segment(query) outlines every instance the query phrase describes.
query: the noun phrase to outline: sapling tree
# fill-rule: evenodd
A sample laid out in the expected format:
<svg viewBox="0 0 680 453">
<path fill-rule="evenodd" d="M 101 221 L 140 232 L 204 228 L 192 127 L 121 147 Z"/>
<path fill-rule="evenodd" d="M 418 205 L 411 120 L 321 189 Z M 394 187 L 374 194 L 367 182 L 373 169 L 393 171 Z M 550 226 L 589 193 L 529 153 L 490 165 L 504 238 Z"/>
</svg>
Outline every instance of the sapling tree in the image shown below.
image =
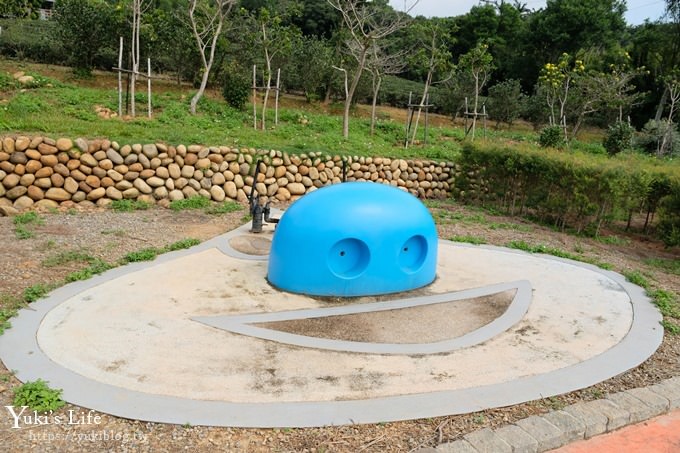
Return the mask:
<svg viewBox="0 0 680 453">
<path fill-rule="evenodd" d="M 205 91 L 214 61 L 217 42 L 222 32 L 226 18 L 237 0 L 189 0 L 189 9 L 188 7 L 190 25 L 200 54 L 202 67 L 201 69 L 202 75 L 199 89 L 190 101 L 190 112 L 195 115 L 197 106 Z"/>
<path fill-rule="evenodd" d="M 478 43 L 475 47 L 461 57 L 458 64 L 459 69 L 469 73 L 472 77 L 474 81 L 473 102 L 473 117 L 471 129 L 471 140 L 474 140 L 475 136 L 476 123 L 479 112 L 479 98 L 481 91 L 488 81 L 493 69 L 493 57 L 488 51 L 488 45 L 484 43 Z"/>
<path fill-rule="evenodd" d="M 420 0 L 414 0 L 404 13 L 397 13 L 384 1 L 369 2 L 362 0 L 326 0 L 329 4 L 341 14 L 345 31 L 347 35 L 346 44 L 347 51 L 355 61 L 356 65 L 351 66 L 347 64 L 334 67 L 343 73 L 345 92 L 345 98 L 343 114 L 343 137 L 349 138 L 349 113 L 356 90 L 369 58 L 371 50 L 376 43 L 406 26 L 410 22 L 407 14 Z"/>
</svg>

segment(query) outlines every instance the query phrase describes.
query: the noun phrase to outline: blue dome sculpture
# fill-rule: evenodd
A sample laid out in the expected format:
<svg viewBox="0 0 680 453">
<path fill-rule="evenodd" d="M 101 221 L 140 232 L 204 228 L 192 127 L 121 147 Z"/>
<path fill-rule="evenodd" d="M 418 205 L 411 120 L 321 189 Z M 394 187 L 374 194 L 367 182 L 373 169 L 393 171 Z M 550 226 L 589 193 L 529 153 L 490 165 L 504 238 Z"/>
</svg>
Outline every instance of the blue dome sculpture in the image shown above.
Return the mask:
<svg viewBox="0 0 680 453">
<path fill-rule="evenodd" d="M 271 284 L 285 291 L 318 296 L 362 296 L 401 292 L 425 286 L 435 279 L 438 240 L 434 222 L 427 208 L 414 196 L 397 188 L 376 183 L 362 182 L 351 182 L 324 187 L 305 196 L 294 203 L 281 218 L 273 238 L 268 268 L 268 279 Z"/>
</svg>

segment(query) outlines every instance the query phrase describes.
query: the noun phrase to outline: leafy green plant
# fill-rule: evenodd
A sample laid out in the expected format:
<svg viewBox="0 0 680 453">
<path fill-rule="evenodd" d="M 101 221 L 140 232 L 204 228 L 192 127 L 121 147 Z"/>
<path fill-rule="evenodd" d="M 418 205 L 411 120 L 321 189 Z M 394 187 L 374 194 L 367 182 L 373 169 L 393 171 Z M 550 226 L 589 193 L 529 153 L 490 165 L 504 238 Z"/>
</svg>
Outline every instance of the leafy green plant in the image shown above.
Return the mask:
<svg viewBox="0 0 680 453">
<path fill-rule="evenodd" d="M 66 264 L 73 262 L 85 262 L 92 263 L 95 259 L 92 255 L 83 251 L 70 250 L 66 251 L 63 251 L 50 256 L 41 262 L 42 267 L 54 267 Z"/>
<path fill-rule="evenodd" d="M 650 282 L 640 271 L 634 270 L 623 271 L 623 274 L 629 282 L 646 289 L 650 288 Z"/>
<path fill-rule="evenodd" d="M 131 200 L 126 199 L 124 200 L 113 200 L 110 206 L 113 210 L 117 212 L 130 212 L 138 210 L 145 210 L 149 209 L 151 205 L 143 201 Z"/>
<path fill-rule="evenodd" d="M 11 326 L 9 319 L 17 315 L 17 310 L 12 308 L 2 308 L 0 311 L 0 335 L 2 335 L 6 329 L 10 328 Z"/>
<path fill-rule="evenodd" d="M 17 239 L 22 240 L 29 239 L 35 236 L 35 233 L 29 229 L 24 225 L 21 224 L 16 226 L 14 232 Z"/>
<path fill-rule="evenodd" d="M 25 289 L 23 293 L 23 298 L 25 302 L 30 303 L 35 301 L 43 297 L 53 289 L 52 285 L 41 284 L 37 284 L 32 286 Z"/>
<path fill-rule="evenodd" d="M 663 270 L 676 275 L 680 275 L 680 259 L 670 259 L 652 258 L 650 259 L 646 259 L 644 262 L 649 265 Z"/>
<path fill-rule="evenodd" d="M 225 214 L 238 211 L 243 210 L 243 206 L 236 202 L 231 200 L 226 200 L 219 204 L 214 204 L 207 207 L 205 211 L 207 214 L 216 215 Z"/>
<path fill-rule="evenodd" d="M 559 148 L 565 144 L 563 132 L 562 128 L 559 126 L 548 126 L 541 130 L 539 137 L 539 142 L 540 146 L 544 147 L 548 147 Z"/>
<path fill-rule="evenodd" d="M 242 74 L 244 73 L 243 69 L 237 68 L 229 68 L 224 74 L 222 85 L 222 95 L 225 101 L 233 108 L 238 110 L 242 110 L 248 100 L 252 83 Z"/>
<path fill-rule="evenodd" d="M 13 222 L 15 226 L 15 235 L 18 239 L 22 240 L 31 238 L 35 235 L 33 231 L 27 227 L 30 225 L 43 225 L 44 221 L 36 212 L 31 211 L 17 215 L 13 218 Z"/>
<path fill-rule="evenodd" d="M 680 335 L 680 325 L 674 323 L 667 320 L 663 320 L 661 323 L 665 330 L 667 332 L 671 335 Z"/>
<path fill-rule="evenodd" d="M 28 212 L 16 215 L 13 219 L 13 223 L 16 225 L 20 225 L 35 224 L 40 225 L 44 224 L 44 220 L 34 211 L 30 211 Z"/>
<path fill-rule="evenodd" d="M 476 236 L 468 235 L 455 235 L 450 238 L 451 241 L 475 244 L 475 245 L 486 244 L 487 242 L 484 238 Z"/>
<path fill-rule="evenodd" d="M 176 242 L 171 244 L 164 248 L 163 252 L 168 251 L 175 251 L 180 250 L 187 249 L 200 244 L 200 240 L 192 238 L 188 238 Z"/>
<path fill-rule="evenodd" d="M 170 204 L 170 208 L 175 211 L 179 211 L 191 209 L 203 209 L 208 208 L 211 204 L 210 200 L 207 198 L 199 196 L 195 196 L 190 198 L 179 200 L 172 201 Z"/>
<path fill-rule="evenodd" d="M 606 136 L 603 142 L 603 145 L 609 155 L 612 156 L 621 152 L 628 150 L 632 148 L 632 141 L 635 131 L 635 130 L 629 123 L 620 121 L 608 127 Z"/>
<path fill-rule="evenodd" d="M 86 280 L 94 276 L 102 273 L 112 268 L 112 265 L 100 259 L 94 259 L 89 266 L 85 268 L 71 273 L 66 276 L 65 281 L 67 282 L 71 282 L 83 280 Z"/>
<path fill-rule="evenodd" d="M 16 406 L 26 406 L 38 412 L 45 412 L 57 410 L 65 405 L 65 402 L 61 399 L 62 389 L 51 389 L 43 379 L 39 379 L 35 381 L 25 383 L 15 389 L 13 403 Z"/>
<path fill-rule="evenodd" d="M 680 304 L 677 299 L 677 296 L 672 292 L 660 289 L 648 291 L 648 294 L 664 316 L 676 318 L 680 319 Z"/>
<path fill-rule="evenodd" d="M 128 263 L 146 261 L 150 261 L 156 258 L 156 256 L 161 252 L 155 248 L 146 248 L 141 250 L 128 253 L 123 258 L 123 262 Z"/>
</svg>

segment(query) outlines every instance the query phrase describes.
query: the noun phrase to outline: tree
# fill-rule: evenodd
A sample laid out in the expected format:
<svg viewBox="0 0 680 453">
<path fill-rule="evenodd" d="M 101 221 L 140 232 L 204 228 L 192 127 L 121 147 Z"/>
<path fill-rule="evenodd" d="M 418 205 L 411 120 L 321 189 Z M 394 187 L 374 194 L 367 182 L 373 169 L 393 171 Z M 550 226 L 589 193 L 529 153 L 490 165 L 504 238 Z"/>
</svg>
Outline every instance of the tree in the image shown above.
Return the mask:
<svg viewBox="0 0 680 453">
<path fill-rule="evenodd" d="M 566 120 L 566 107 L 572 85 L 574 78 L 585 71 L 585 66 L 582 60 L 576 59 L 572 64 L 570 55 L 564 52 L 556 64 L 552 63 L 548 63 L 543 67 L 539 80 L 539 85 L 542 87 L 546 97 L 546 102 L 550 110 L 549 124 L 552 126 L 558 125 L 562 127 L 565 140 L 568 140 Z M 555 110 L 555 104 L 559 102 L 559 115 L 556 119 Z"/>
<path fill-rule="evenodd" d="M 344 74 L 344 84 L 345 98 L 343 116 L 343 137 L 349 138 L 349 114 L 355 92 L 365 68 L 368 56 L 375 43 L 406 26 L 408 17 L 406 13 L 416 5 L 419 0 L 415 0 L 409 9 L 404 14 L 398 14 L 384 1 L 365 2 L 364 0 L 327 0 L 329 4 L 339 12 L 342 16 L 344 27 L 348 37 L 346 44 L 347 49 L 356 62 L 355 68 L 337 67 Z M 353 71 L 350 78 L 349 70 Z"/>
<path fill-rule="evenodd" d="M 671 75 L 667 76 L 664 80 L 668 94 L 668 100 L 669 108 L 667 120 L 667 129 L 663 136 L 658 153 L 659 156 L 672 153 L 672 140 L 674 128 L 673 119 L 680 100 L 680 71 L 675 70 Z"/>
<path fill-rule="evenodd" d="M 39 19 L 39 11 L 42 4 L 42 0 L 0 0 L 0 17 L 26 18 L 31 19 Z"/>
<path fill-rule="evenodd" d="M 370 55 L 367 62 L 367 68 L 372 76 L 372 99 L 370 134 L 373 135 L 375 131 L 377 101 L 384 76 L 390 74 L 397 74 L 403 71 L 406 65 L 405 52 L 403 50 L 393 54 L 386 53 L 384 49 L 380 48 L 376 42 L 370 52 Z"/>
<path fill-rule="evenodd" d="M 435 83 L 442 83 L 450 78 L 453 69 L 451 61 L 451 54 L 446 46 L 453 40 L 449 33 L 449 29 L 445 28 L 442 23 L 436 20 L 424 22 L 420 21 L 413 26 L 413 33 L 418 37 L 419 43 L 418 48 L 410 62 L 426 69 L 426 73 L 423 91 L 413 128 L 412 136 L 410 139 L 412 145 L 415 142 L 420 118 L 422 110 L 422 106 L 426 104 L 428 98 L 430 87 Z M 434 81 L 435 76 L 439 79 Z"/>
<path fill-rule="evenodd" d="M 474 81 L 473 102 L 473 117 L 471 129 L 471 140 L 474 140 L 476 127 L 477 117 L 479 113 L 479 96 L 481 91 L 488 81 L 493 68 L 493 58 L 488 51 L 488 45 L 484 43 L 479 43 L 473 49 L 461 57 L 458 64 L 460 70 L 467 72 L 471 75 Z"/>
<path fill-rule="evenodd" d="M 201 57 L 202 69 L 202 73 L 201 82 L 198 90 L 192 98 L 190 102 L 190 110 L 192 114 L 196 113 L 197 104 L 202 97 L 205 91 L 210 73 L 214 60 L 217 43 L 223 28 L 225 20 L 237 0 L 189 0 L 189 18 L 193 34 Z"/>
<path fill-rule="evenodd" d="M 132 14 L 132 31 L 130 51 L 131 61 L 130 86 L 131 116 L 136 117 L 135 104 L 135 98 L 136 80 L 139 73 L 140 51 L 140 31 L 142 19 L 142 14 L 150 8 L 151 4 L 151 0 L 132 0 L 131 4 Z"/>
<path fill-rule="evenodd" d="M 69 63 L 75 70 L 89 75 L 94 65 L 95 58 L 100 49 L 112 39 L 111 32 L 113 20 L 111 7 L 104 0 L 60 0 L 56 5 L 53 18 L 57 25 L 54 29 L 58 39 L 69 54 Z"/>
<path fill-rule="evenodd" d="M 489 117 L 496 120 L 496 128 L 498 129 L 502 121 L 510 125 L 520 116 L 522 109 L 524 98 L 519 80 L 514 79 L 510 79 L 499 83 L 489 88 L 488 93 L 489 94 L 488 103 L 490 104 L 489 113 Z"/>
</svg>

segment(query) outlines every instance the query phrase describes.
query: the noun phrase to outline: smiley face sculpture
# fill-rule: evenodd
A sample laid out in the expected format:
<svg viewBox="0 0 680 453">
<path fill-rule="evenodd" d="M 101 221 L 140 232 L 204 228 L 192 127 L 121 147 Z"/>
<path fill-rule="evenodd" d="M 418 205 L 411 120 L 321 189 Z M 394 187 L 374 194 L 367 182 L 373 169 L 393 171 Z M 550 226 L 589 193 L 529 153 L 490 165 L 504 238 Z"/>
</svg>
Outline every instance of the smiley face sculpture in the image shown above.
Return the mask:
<svg viewBox="0 0 680 453">
<path fill-rule="evenodd" d="M 311 193 L 295 202 L 282 217 L 273 238 L 268 267 L 268 281 L 276 287 L 289 292 L 320 296 L 352 297 L 393 293 L 411 290 L 430 284 L 436 278 L 437 245 L 438 241 L 434 222 L 427 208 L 414 196 L 397 188 L 381 184 L 365 182 L 351 182 L 325 187 Z"/>
</svg>

